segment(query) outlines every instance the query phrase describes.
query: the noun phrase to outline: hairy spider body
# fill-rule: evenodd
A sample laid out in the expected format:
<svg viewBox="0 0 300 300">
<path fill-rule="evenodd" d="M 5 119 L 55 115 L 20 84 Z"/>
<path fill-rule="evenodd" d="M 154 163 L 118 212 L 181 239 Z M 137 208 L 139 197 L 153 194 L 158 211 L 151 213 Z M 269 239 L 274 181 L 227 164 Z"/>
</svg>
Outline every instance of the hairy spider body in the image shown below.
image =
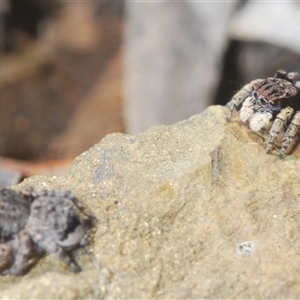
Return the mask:
<svg viewBox="0 0 300 300">
<path fill-rule="evenodd" d="M 75 272 L 80 272 L 81 268 L 71 257 L 67 252 L 81 246 L 87 245 L 89 242 L 87 231 L 88 227 L 92 225 L 93 220 L 93 216 L 85 211 L 83 206 L 76 197 L 67 191 L 51 191 L 43 190 L 39 192 L 34 191 L 32 187 L 27 187 L 19 193 L 10 193 L 10 202 L 14 203 L 15 211 L 17 211 L 23 221 L 21 226 L 17 221 L 14 217 L 10 218 L 5 226 L 9 228 L 18 228 L 18 230 L 10 230 L 10 236 L 0 243 L 0 262 L 4 267 L 3 275 L 10 274 L 18 275 L 23 274 L 28 267 L 28 262 L 29 258 L 36 256 L 45 252 L 51 253 L 55 255 L 68 265 Z M 29 204 L 30 214 L 20 205 L 25 199 Z M 87 217 L 85 218 L 81 217 L 80 211 Z M 22 198 L 17 197 L 21 194 Z M 18 223 L 18 227 L 14 224 Z"/>
<path fill-rule="evenodd" d="M 240 110 L 240 118 L 242 122 L 247 123 L 252 131 L 258 131 L 272 123 L 269 133 L 269 137 L 266 149 L 267 154 L 270 154 L 280 132 L 285 132 L 278 155 L 281 158 L 283 158 L 288 148 L 299 132 L 300 124 L 300 74 L 293 72 L 288 73 L 279 69 L 274 76 L 263 79 L 256 79 L 247 84 L 239 91 L 232 98 L 227 104 L 229 112 L 227 116 L 227 121 L 231 120 L 232 113 L 236 110 Z"/>
</svg>

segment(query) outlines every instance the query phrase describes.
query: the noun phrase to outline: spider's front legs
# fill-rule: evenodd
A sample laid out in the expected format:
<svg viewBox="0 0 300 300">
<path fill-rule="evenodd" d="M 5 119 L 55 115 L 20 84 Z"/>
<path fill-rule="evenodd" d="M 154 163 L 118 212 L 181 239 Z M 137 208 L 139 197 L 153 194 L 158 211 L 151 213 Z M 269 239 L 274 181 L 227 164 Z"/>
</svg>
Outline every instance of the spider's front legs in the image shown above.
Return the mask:
<svg viewBox="0 0 300 300">
<path fill-rule="evenodd" d="M 39 240 L 38 244 L 41 248 L 49 253 L 51 253 L 58 257 L 60 259 L 66 264 L 76 273 L 82 272 L 81 271 L 81 267 L 77 264 L 75 260 L 73 260 L 67 252 L 61 247 L 54 242 L 48 239 L 42 239 L 44 240 Z"/>
<path fill-rule="evenodd" d="M 282 159 L 283 159 L 284 156 L 291 143 L 292 142 L 299 131 L 300 127 L 300 111 L 297 111 L 292 120 L 284 136 L 281 148 L 278 154 L 279 158 Z"/>
<path fill-rule="evenodd" d="M 13 251 L 9 243 L 10 242 L 5 242 L 7 243 L 1 243 L 0 246 L 0 257 L 1 269 L 4 270 L 4 271 L 1 272 L 2 275 L 5 275 L 5 270 L 6 269 L 12 264 L 13 260 Z"/>
<path fill-rule="evenodd" d="M 29 259 L 32 254 L 33 248 L 32 242 L 30 237 L 27 231 L 26 230 L 22 230 L 10 241 L 6 244 L 6 245 L 11 253 L 13 253 L 14 257 L 14 261 L 10 268 L 3 271 L 2 274 L 3 275 L 11 274 L 15 275 L 19 275 L 23 274 L 27 266 L 28 259 Z"/>
<path fill-rule="evenodd" d="M 239 91 L 233 96 L 233 98 L 226 104 L 227 108 L 228 106 L 229 112 L 226 118 L 227 121 L 230 121 L 231 117 L 233 112 L 239 109 L 239 108 L 244 102 L 244 101 L 250 97 L 252 97 L 252 93 L 254 89 L 254 85 L 262 81 L 262 79 L 257 79 L 252 81 L 246 85 Z"/>
<path fill-rule="evenodd" d="M 269 136 L 267 145 L 266 152 L 267 154 L 271 154 L 274 144 L 277 138 L 279 133 L 283 131 L 287 123 L 291 118 L 294 112 L 294 110 L 290 107 L 285 107 L 287 108 L 282 109 L 280 113 L 277 116 L 273 123 L 271 128 L 269 132 Z"/>
</svg>

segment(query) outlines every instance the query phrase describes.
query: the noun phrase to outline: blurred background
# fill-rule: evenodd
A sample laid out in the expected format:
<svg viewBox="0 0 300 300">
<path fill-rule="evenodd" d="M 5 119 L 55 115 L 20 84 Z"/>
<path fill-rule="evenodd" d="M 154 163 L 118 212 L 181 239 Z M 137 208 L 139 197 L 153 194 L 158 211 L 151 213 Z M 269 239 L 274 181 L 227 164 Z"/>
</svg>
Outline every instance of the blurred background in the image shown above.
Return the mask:
<svg viewBox="0 0 300 300">
<path fill-rule="evenodd" d="M 35 174 L 60 175 L 67 171 L 76 156 L 100 141 L 106 134 L 117 132 L 137 134 L 146 130 L 151 126 L 161 124 L 172 124 L 202 112 L 207 106 L 215 104 L 224 105 L 241 86 L 253 79 L 272 76 L 278 68 L 290 71 L 300 71 L 300 2 L 276 2 L 232 1 L 228 2 L 160 1 L 76 1 L 0 0 L 0 186 L 13 185 L 24 178 Z"/>
</svg>

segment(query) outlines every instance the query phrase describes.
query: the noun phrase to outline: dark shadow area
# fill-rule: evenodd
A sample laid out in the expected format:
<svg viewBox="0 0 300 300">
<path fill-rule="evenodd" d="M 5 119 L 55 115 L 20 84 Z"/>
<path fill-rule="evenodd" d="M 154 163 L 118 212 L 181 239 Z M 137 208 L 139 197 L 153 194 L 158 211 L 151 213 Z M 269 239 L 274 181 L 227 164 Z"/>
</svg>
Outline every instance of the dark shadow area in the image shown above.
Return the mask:
<svg viewBox="0 0 300 300">
<path fill-rule="evenodd" d="M 256 78 L 261 78 L 272 77 L 278 69 L 283 69 L 289 72 L 294 71 L 300 72 L 300 55 L 297 53 L 290 50 L 266 43 L 258 42 L 244 42 L 232 40 L 224 56 L 222 73 L 221 74 L 221 80 L 216 92 L 213 104 L 225 105 L 238 90 L 245 84 Z"/>
</svg>

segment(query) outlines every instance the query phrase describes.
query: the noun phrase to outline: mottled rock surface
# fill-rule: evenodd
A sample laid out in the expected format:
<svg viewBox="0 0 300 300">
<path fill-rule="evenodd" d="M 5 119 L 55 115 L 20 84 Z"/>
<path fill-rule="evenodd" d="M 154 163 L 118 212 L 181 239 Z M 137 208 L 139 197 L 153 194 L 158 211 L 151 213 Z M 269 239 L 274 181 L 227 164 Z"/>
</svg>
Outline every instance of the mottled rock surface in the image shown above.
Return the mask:
<svg viewBox="0 0 300 300">
<path fill-rule="evenodd" d="M 251 132 L 235 118 L 229 123 L 225 122 L 226 108 L 214 105 L 198 115 L 174 125 L 153 127 L 146 132 L 136 136 L 117 134 L 108 135 L 98 144 L 78 157 L 67 175 L 59 178 L 31 177 L 16 188 L 28 183 L 38 187 L 71 189 L 94 213 L 99 221 L 92 232 L 92 243 L 89 248 L 76 250 L 74 255 L 83 268 L 81 274 L 74 274 L 55 257 L 47 255 L 26 275 L 18 278 L 10 277 L 0 277 L 0 296 L 6 299 L 28 298 L 75 299 L 92 298 L 103 299 L 150 299 L 217 298 L 221 299 L 280 298 L 298 298 L 300 294 L 300 208 L 299 204 L 300 186 L 299 170 L 300 166 L 299 151 L 281 161 L 274 155 L 265 155 L 265 144 L 262 137 Z"/>
</svg>

